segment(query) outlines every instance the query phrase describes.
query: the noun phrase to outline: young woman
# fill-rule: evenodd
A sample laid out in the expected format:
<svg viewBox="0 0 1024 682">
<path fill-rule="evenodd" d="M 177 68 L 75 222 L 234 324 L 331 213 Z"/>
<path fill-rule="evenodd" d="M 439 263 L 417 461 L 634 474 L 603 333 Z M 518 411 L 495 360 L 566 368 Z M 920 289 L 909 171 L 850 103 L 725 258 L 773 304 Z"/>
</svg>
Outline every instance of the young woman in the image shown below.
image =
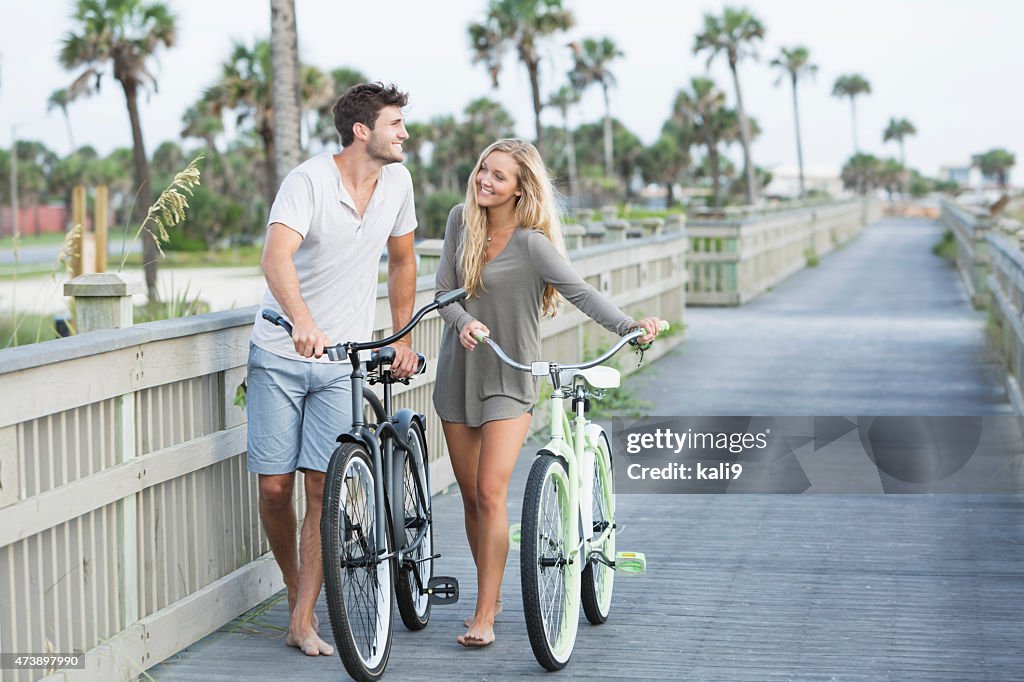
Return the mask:
<svg viewBox="0 0 1024 682">
<path fill-rule="evenodd" d="M 443 428 L 455 475 L 463 497 L 467 536 L 477 569 L 478 593 L 475 614 L 464 622 L 468 630 L 456 640 L 464 646 L 485 646 L 494 641 L 493 621 L 501 608 L 501 582 L 508 551 L 507 495 L 510 478 L 528 429 L 538 390 L 536 379 L 502 364 L 492 352 L 472 352 L 478 344 L 472 334 L 483 331 L 501 345 L 513 358 L 525 362 L 540 359 L 540 318 L 556 312 L 560 294 L 607 329 L 621 335 L 640 326 L 647 332 L 644 343 L 656 337 L 659 320 L 650 317 L 637 322 L 611 304 L 577 274 L 565 256 L 554 192 L 542 159 L 533 144 L 509 138 L 494 143 L 483 151 L 469 179 L 465 204 L 453 207 L 448 219 L 436 284 L 438 294 L 464 286 L 470 293 L 463 305 L 453 303 L 440 311 L 446 325 L 442 336 L 433 400 Z"/>
</svg>

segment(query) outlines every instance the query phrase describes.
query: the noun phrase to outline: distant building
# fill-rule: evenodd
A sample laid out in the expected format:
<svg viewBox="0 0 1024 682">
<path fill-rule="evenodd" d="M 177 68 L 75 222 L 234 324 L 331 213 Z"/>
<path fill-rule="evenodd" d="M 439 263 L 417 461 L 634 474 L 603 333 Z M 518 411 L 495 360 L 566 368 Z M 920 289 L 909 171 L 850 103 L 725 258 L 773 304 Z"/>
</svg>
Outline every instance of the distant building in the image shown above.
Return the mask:
<svg viewBox="0 0 1024 682">
<path fill-rule="evenodd" d="M 939 180 L 950 181 L 955 182 L 964 188 L 973 187 L 977 187 L 986 182 L 978 169 L 970 165 L 944 165 L 939 167 Z"/>
<path fill-rule="evenodd" d="M 779 165 L 768 169 L 772 175 L 772 181 L 761 191 L 765 197 L 792 198 L 798 197 L 800 193 L 800 178 L 798 165 Z M 824 193 L 831 196 L 839 196 L 845 194 L 841 178 L 835 169 L 822 166 L 809 166 L 804 168 L 804 187 L 807 192 L 815 191 Z"/>
</svg>

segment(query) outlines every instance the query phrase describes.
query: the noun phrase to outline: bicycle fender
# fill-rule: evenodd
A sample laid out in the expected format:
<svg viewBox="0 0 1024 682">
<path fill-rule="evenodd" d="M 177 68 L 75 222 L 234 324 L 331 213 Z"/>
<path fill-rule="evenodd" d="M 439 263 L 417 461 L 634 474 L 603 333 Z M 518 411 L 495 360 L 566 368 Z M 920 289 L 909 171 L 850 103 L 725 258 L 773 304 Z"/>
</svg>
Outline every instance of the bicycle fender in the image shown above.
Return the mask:
<svg viewBox="0 0 1024 682">
<path fill-rule="evenodd" d="M 420 427 L 425 437 L 426 433 L 426 424 L 424 416 L 417 413 L 411 409 L 407 408 L 402 408 L 394 416 L 395 427 L 403 442 L 412 423 L 416 422 Z"/>
<path fill-rule="evenodd" d="M 363 445 L 368 451 L 373 452 L 370 442 L 370 439 L 374 436 L 371 432 L 368 437 L 367 433 L 354 434 L 350 432 L 346 432 L 341 434 L 337 437 L 336 442 L 344 444 L 345 443 L 351 443 Z"/>
</svg>

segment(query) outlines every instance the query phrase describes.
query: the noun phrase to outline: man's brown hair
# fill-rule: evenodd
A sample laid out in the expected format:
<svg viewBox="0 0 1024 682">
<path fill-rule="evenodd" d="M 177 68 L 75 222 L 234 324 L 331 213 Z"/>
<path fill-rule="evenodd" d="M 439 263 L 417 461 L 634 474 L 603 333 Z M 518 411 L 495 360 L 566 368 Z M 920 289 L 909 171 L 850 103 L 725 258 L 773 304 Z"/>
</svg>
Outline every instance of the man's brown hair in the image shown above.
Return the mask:
<svg viewBox="0 0 1024 682">
<path fill-rule="evenodd" d="M 358 122 L 363 124 L 372 130 L 380 110 L 387 106 L 406 107 L 408 100 L 408 94 L 399 90 L 394 84 L 385 85 L 380 82 L 358 84 L 351 87 L 333 104 L 334 125 L 340 135 L 342 147 L 348 147 L 354 140 L 353 125 Z"/>
</svg>

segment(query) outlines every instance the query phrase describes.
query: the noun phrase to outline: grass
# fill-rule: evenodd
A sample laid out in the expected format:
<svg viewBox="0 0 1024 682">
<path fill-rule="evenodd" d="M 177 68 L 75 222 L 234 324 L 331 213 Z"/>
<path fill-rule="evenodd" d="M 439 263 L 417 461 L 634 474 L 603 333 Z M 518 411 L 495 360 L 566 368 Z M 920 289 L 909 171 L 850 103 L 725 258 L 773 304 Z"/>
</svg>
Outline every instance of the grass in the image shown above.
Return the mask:
<svg viewBox="0 0 1024 682">
<path fill-rule="evenodd" d="M 246 246 L 217 251 L 188 252 L 184 251 L 167 251 L 164 258 L 160 262 L 160 268 L 241 267 L 255 267 L 259 266 L 262 250 L 262 246 Z M 139 254 L 129 254 L 125 260 L 125 265 L 141 268 L 143 264 L 143 255 Z"/>
<path fill-rule="evenodd" d="M 0 348 L 5 348 L 24 345 L 58 338 L 54 325 L 54 315 L 27 313 L 19 313 L 17 317 L 17 329 L 10 315 L 0 319 Z"/>
<path fill-rule="evenodd" d="M 947 229 L 944 232 L 940 241 L 932 247 L 932 253 L 946 260 L 951 264 L 955 264 L 957 253 L 957 246 L 954 234 L 951 230 Z"/>
<path fill-rule="evenodd" d="M 275 638 L 280 638 L 287 631 L 287 627 L 280 626 L 269 622 L 265 619 L 266 614 L 275 606 L 287 597 L 286 592 L 282 591 L 232 621 L 219 630 L 223 632 L 254 634 Z"/>
<path fill-rule="evenodd" d="M 804 253 L 806 261 L 806 265 L 809 267 L 817 267 L 820 263 L 820 259 L 818 255 L 812 249 L 807 248 Z"/>
<path fill-rule="evenodd" d="M 38 235 L 33 235 L 19 234 L 19 248 L 46 245 L 61 244 L 64 239 L 65 233 L 61 232 L 59 233 L 46 233 Z M 0 237 L 0 249 L 8 249 L 13 247 L 13 236 L 9 235 Z"/>
</svg>

